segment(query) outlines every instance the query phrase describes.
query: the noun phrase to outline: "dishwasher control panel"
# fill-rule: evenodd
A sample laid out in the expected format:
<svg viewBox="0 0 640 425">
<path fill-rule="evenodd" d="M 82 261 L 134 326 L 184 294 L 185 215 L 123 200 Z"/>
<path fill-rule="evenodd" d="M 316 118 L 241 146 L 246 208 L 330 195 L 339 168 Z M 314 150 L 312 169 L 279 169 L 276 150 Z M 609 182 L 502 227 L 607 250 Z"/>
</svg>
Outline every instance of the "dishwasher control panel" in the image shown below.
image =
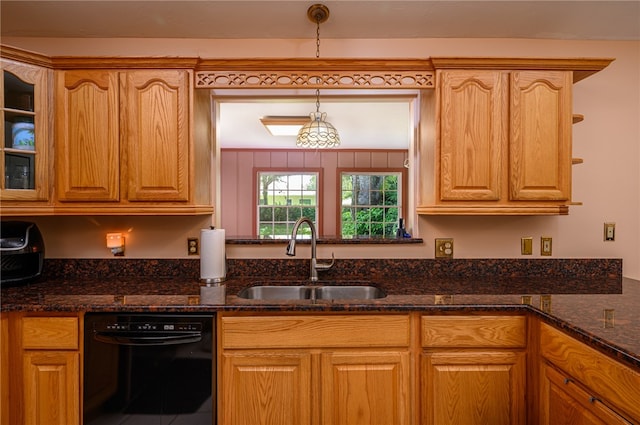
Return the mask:
<svg viewBox="0 0 640 425">
<path fill-rule="evenodd" d="M 94 324 L 94 331 L 101 332 L 105 331 L 114 332 L 198 332 L 202 330 L 202 323 L 176 322 L 98 322 Z"/>
</svg>

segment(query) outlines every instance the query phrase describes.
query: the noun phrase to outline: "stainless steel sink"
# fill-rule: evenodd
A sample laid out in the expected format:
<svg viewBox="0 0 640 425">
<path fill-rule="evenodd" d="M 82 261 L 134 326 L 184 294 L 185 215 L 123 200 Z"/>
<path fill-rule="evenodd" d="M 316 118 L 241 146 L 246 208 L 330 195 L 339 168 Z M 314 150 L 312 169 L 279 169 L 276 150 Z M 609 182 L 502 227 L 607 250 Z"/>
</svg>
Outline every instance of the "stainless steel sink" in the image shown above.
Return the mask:
<svg viewBox="0 0 640 425">
<path fill-rule="evenodd" d="M 386 294 L 382 290 L 377 287 L 368 285 L 364 286 L 355 286 L 352 285 L 348 286 L 325 286 L 317 287 L 315 291 L 315 295 L 317 299 L 351 300 L 367 299 L 377 299 L 386 297 Z"/>
<path fill-rule="evenodd" d="M 327 300 L 362 300 L 379 299 L 387 296 L 379 287 L 369 285 L 277 285 L 261 284 L 261 285 L 247 287 L 241 290 L 238 294 L 239 298 L 255 300 L 304 300 L 308 299 Z"/>
<path fill-rule="evenodd" d="M 312 287 L 295 285 L 290 286 L 286 285 L 282 286 L 272 285 L 260 285 L 258 286 L 253 286 L 242 289 L 238 294 L 238 297 L 246 299 L 263 300 L 301 300 L 311 298 Z"/>
</svg>

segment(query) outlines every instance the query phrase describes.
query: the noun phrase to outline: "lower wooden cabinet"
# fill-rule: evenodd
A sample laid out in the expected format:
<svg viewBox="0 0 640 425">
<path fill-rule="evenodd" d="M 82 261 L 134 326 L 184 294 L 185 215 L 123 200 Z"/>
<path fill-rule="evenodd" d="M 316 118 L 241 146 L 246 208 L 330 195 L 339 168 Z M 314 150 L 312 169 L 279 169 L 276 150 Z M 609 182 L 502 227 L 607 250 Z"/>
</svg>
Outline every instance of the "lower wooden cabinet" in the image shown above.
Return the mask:
<svg viewBox="0 0 640 425">
<path fill-rule="evenodd" d="M 579 384 L 565 374 L 546 364 L 544 368 L 543 394 L 542 398 L 545 405 L 544 425 L 630 425 L 631 423 L 607 406 L 603 401 L 592 395 Z"/>
<path fill-rule="evenodd" d="M 526 325 L 526 318 L 522 316 L 424 316 L 421 323 L 422 363 L 421 379 L 422 397 L 422 425 L 517 425 L 526 423 Z"/>
<path fill-rule="evenodd" d="M 408 352 L 403 350 L 391 350 L 382 352 L 366 352 L 354 351 L 321 353 L 321 408 L 322 424 L 329 425 L 373 424 L 410 424 L 410 367 L 410 357 Z"/>
<path fill-rule="evenodd" d="M 222 390 L 220 395 L 223 405 L 221 423 L 241 425 L 276 424 L 292 424 L 307 425 L 311 424 L 312 387 L 311 354 L 307 352 L 300 353 L 256 350 L 257 351 L 224 353 L 222 357 Z"/>
<path fill-rule="evenodd" d="M 10 379 L 9 375 L 10 363 L 9 358 L 10 354 L 9 345 L 9 323 L 8 314 L 0 314 L 0 425 L 10 425 L 11 416 L 10 397 Z"/>
<path fill-rule="evenodd" d="M 411 425 L 410 333 L 409 315 L 297 315 L 293 316 L 264 316 L 244 317 L 224 316 L 221 320 L 221 362 L 220 423 L 227 425 L 299 425 L 311 424 L 334 425 Z"/>
<path fill-rule="evenodd" d="M 543 323 L 540 327 L 540 350 L 541 354 L 540 381 L 541 425 L 551 425 L 640 424 L 640 373 L 612 359 L 555 328 Z"/>
<path fill-rule="evenodd" d="M 39 425 L 80 425 L 80 408 L 81 392 L 80 318 L 76 316 L 46 316 L 17 313 L 7 313 L 2 320 L 3 343 L 10 342 L 9 350 L 2 352 L 3 379 L 2 424 Z M 5 389 L 8 389 L 11 395 L 5 400 Z M 8 378 L 4 373 L 8 368 Z"/>
<path fill-rule="evenodd" d="M 51 351 L 30 351 L 23 353 L 24 405 L 29 407 L 25 409 L 25 425 L 68 425 L 79 424 L 79 418 L 80 408 L 79 403 L 80 373 L 79 352 Z"/>
</svg>

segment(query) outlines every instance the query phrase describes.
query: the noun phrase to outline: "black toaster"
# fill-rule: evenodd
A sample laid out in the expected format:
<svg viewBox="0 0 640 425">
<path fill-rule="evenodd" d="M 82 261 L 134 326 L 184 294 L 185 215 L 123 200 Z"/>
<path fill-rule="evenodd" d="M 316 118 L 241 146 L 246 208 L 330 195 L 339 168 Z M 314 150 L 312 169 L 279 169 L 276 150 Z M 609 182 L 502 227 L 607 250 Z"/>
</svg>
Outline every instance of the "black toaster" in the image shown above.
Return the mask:
<svg viewBox="0 0 640 425">
<path fill-rule="evenodd" d="M 0 221 L 0 247 L 1 265 L 0 284 L 20 284 L 29 282 L 37 278 L 42 274 L 45 250 L 44 241 L 40 232 L 36 224 L 31 222 L 21 221 Z"/>
</svg>

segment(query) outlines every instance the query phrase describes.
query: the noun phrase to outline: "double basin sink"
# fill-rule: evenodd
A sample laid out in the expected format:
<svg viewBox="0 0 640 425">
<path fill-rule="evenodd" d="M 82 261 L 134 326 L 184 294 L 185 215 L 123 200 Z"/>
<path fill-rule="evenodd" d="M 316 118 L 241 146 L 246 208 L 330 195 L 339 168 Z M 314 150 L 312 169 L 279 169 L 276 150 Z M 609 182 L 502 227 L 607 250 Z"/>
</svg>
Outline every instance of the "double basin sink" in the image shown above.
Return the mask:
<svg viewBox="0 0 640 425">
<path fill-rule="evenodd" d="M 368 300 L 384 298 L 386 295 L 381 289 L 375 286 L 366 284 L 351 284 L 347 285 L 339 284 L 324 284 L 319 281 L 317 285 L 311 285 L 293 284 L 289 285 L 265 284 L 260 284 L 242 289 L 238 294 L 239 298 L 254 300 L 280 300 L 284 301 L 299 300 Z"/>
</svg>

